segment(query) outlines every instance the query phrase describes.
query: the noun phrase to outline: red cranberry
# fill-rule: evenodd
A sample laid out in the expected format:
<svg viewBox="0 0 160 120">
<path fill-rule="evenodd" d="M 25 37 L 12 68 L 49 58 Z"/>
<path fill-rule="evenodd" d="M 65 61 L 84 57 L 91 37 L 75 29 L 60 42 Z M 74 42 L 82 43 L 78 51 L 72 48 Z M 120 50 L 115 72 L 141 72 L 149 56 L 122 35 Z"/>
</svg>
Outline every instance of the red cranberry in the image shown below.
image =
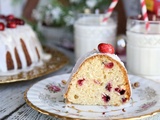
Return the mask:
<svg viewBox="0 0 160 120">
<path fill-rule="evenodd" d="M 105 102 L 109 102 L 110 100 L 110 96 L 106 95 L 103 95 L 102 98 Z"/>
<path fill-rule="evenodd" d="M 105 64 L 105 67 L 108 68 L 112 68 L 114 66 L 113 62 L 108 62 L 110 63 Z"/>
<path fill-rule="evenodd" d="M 8 28 L 16 28 L 16 26 L 17 26 L 15 22 L 8 22 L 7 25 Z"/>
<path fill-rule="evenodd" d="M 111 82 L 110 84 L 109 82 L 105 88 L 110 92 L 112 88 Z"/>
<path fill-rule="evenodd" d="M 122 102 L 125 103 L 127 100 L 127 98 L 122 98 Z"/>
<path fill-rule="evenodd" d="M 122 95 L 126 92 L 125 91 L 124 89 L 120 90 L 120 88 L 115 88 L 115 92 L 116 90 L 119 94 L 120 92 L 120 95 Z"/>
<path fill-rule="evenodd" d="M 119 88 L 115 88 L 115 91 L 120 92 L 120 89 Z"/>
<path fill-rule="evenodd" d="M 6 18 L 6 20 L 13 20 L 14 19 L 14 15 L 8 15 Z"/>
<path fill-rule="evenodd" d="M 2 31 L 6 28 L 5 27 L 4 23 L 0 22 L 0 31 Z"/>
<path fill-rule="evenodd" d="M 77 81 L 78 85 L 82 86 L 85 79 L 84 78 Z"/>
<path fill-rule="evenodd" d="M 24 20 L 17 18 L 15 18 L 14 21 L 15 21 L 17 25 L 24 25 L 25 24 Z"/>
<path fill-rule="evenodd" d="M 120 95 L 122 95 L 126 92 L 125 91 L 123 88 L 120 92 Z"/>
<path fill-rule="evenodd" d="M 0 15 L 0 19 L 5 19 L 7 17 L 4 15 Z"/>
<path fill-rule="evenodd" d="M 111 44 L 101 43 L 98 45 L 98 50 L 102 53 L 107 53 L 114 54 L 114 48 Z"/>
</svg>

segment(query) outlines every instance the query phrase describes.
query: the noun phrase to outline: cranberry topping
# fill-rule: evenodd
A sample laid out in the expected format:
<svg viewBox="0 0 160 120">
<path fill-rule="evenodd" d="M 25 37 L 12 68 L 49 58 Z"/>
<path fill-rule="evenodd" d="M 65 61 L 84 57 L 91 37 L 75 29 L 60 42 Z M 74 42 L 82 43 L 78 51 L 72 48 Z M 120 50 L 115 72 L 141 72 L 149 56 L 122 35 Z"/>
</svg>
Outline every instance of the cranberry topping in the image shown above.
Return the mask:
<svg viewBox="0 0 160 120">
<path fill-rule="evenodd" d="M 110 92 L 112 88 L 111 82 L 110 84 L 109 82 L 105 88 Z"/>
<path fill-rule="evenodd" d="M 15 16 L 13 15 L 4 16 L 6 15 L 0 15 L 0 19 L 5 19 L 7 23 L 6 26 L 8 28 L 16 28 L 18 24 L 19 25 L 24 25 L 25 24 L 24 20 L 17 18 L 13 17 Z M 2 31 L 6 28 L 5 27 L 4 23 L 0 22 L 0 31 Z"/>
<path fill-rule="evenodd" d="M 8 22 L 7 25 L 8 28 L 16 28 L 16 26 L 17 26 L 15 22 Z"/>
<path fill-rule="evenodd" d="M 112 68 L 114 66 L 113 62 L 108 62 L 110 63 L 106 63 L 104 64 L 106 68 Z"/>
<path fill-rule="evenodd" d="M 0 19 L 5 19 L 7 17 L 4 15 L 0 15 Z"/>
<path fill-rule="evenodd" d="M 82 86 L 85 79 L 84 78 L 77 81 L 78 85 Z"/>
<path fill-rule="evenodd" d="M 108 53 L 113 54 L 114 52 L 114 48 L 111 44 L 101 43 L 98 45 L 98 48 L 101 53 Z"/>
<path fill-rule="evenodd" d="M 6 28 L 5 27 L 4 23 L 0 22 L 0 31 L 2 31 Z"/>
<path fill-rule="evenodd" d="M 102 98 L 105 102 L 109 102 L 110 100 L 110 96 L 106 95 L 103 95 Z"/>
<path fill-rule="evenodd" d="M 127 100 L 127 98 L 122 98 L 122 102 L 125 103 Z"/>
<path fill-rule="evenodd" d="M 6 20 L 13 20 L 14 19 L 14 15 L 8 15 L 6 18 Z"/>
<path fill-rule="evenodd" d="M 17 25 L 24 25 L 25 24 L 24 20 L 17 18 L 14 19 L 14 20 Z"/>
</svg>

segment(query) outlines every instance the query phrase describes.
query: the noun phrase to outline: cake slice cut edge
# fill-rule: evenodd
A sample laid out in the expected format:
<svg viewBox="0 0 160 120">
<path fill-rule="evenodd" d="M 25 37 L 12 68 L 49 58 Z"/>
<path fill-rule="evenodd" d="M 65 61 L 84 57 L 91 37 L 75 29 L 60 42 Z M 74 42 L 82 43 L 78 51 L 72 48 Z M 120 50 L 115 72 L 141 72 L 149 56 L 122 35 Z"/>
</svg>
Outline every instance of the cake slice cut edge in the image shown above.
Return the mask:
<svg viewBox="0 0 160 120">
<path fill-rule="evenodd" d="M 130 82 L 128 79 L 127 71 L 122 63 L 116 60 L 110 56 L 105 54 L 94 54 L 84 60 L 71 75 L 67 86 L 65 95 L 64 96 L 68 104 L 69 103 L 85 105 L 101 105 L 114 106 L 118 106 L 122 105 L 131 99 L 131 89 Z"/>
</svg>

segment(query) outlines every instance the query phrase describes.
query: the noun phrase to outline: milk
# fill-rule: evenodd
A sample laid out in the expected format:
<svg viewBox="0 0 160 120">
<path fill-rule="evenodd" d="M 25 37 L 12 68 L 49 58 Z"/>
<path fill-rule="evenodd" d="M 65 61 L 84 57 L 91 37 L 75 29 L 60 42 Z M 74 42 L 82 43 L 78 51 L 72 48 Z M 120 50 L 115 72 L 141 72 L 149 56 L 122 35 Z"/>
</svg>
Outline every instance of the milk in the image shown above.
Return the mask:
<svg viewBox="0 0 160 120">
<path fill-rule="evenodd" d="M 158 80 L 160 76 L 160 25 L 151 23 L 150 26 L 149 31 L 146 31 L 145 25 L 144 24 L 140 24 L 135 26 L 129 30 L 127 32 L 127 68 L 130 73 L 138 75 L 155 80 Z M 160 80 L 159 81 L 160 83 Z"/>
<path fill-rule="evenodd" d="M 115 48 L 116 44 L 116 31 L 117 25 L 115 21 L 111 18 L 106 22 L 108 23 L 102 23 L 103 16 L 101 15 L 90 15 L 92 16 L 83 17 L 77 20 L 74 25 L 74 33 L 75 51 L 76 60 L 77 59 L 81 56 L 85 54 L 85 53 L 90 51 L 94 49 L 97 49 L 98 44 L 103 42 L 104 43 L 109 43 L 113 45 Z"/>
</svg>

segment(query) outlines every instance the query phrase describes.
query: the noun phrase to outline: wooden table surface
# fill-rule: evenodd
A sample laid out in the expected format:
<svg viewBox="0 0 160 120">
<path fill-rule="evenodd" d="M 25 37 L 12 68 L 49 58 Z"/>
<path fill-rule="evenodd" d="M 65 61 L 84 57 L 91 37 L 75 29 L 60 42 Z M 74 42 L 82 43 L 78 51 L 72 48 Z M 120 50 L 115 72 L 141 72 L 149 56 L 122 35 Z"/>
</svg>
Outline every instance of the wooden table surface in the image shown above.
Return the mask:
<svg viewBox="0 0 160 120">
<path fill-rule="evenodd" d="M 70 63 L 65 66 L 61 69 L 55 72 L 48 75 L 46 75 L 42 77 L 27 81 L 4 84 L 1 84 L 0 87 L 0 120 L 58 120 L 58 118 L 51 117 L 46 115 L 44 115 L 34 110 L 27 105 L 23 97 L 26 90 L 28 88 L 33 84 L 43 79 L 54 75 L 58 75 L 66 73 L 70 73 L 74 64 L 74 56 L 73 52 L 60 48 L 56 48 L 58 49 L 68 56 L 70 60 Z M 160 120 L 160 114 L 157 114 L 157 115 L 143 119 L 144 120 Z"/>
</svg>

